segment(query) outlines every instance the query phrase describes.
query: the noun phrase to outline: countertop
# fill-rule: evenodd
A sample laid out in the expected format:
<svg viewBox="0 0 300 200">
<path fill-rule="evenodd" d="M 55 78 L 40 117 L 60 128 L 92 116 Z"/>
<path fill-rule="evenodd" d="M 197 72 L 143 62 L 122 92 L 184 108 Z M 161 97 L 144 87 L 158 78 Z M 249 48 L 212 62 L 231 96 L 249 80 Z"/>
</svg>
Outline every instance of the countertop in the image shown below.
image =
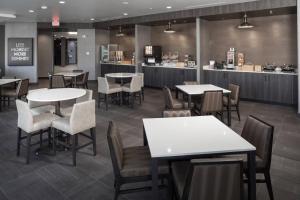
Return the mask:
<svg viewBox="0 0 300 200">
<path fill-rule="evenodd" d="M 246 71 L 236 70 L 220 69 L 215 69 L 203 68 L 203 70 L 212 71 L 224 71 L 229 72 L 244 73 L 253 73 L 268 74 L 272 74 L 287 75 L 295 75 L 297 76 L 298 74 L 294 72 L 283 72 L 267 71 Z"/>
<path fill-rule="evenodd" d="M 199 67 L 198 66 L 192 67 L 183 67 L 171 66 L 157 65 L 159 66 L 153 65 L 142 65 L 142 67 L 146 67 L 161 68 L 166 68 L 181 69 L 198 69 Z"/>
<path fill-rule="evenodd" d="M 113 65 L 126 66 L 137 66 L 134 64 L 129 64 L 115 63 L 99 63 L 102 64 Z"/>
</svg>

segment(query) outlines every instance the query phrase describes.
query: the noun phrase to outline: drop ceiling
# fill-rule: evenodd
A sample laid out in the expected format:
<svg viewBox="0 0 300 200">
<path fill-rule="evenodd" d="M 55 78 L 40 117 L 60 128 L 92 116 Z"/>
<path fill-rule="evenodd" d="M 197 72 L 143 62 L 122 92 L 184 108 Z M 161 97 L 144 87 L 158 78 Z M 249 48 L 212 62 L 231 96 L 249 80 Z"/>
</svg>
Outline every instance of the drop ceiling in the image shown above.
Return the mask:
<svg viewBox="0 0 300 200">
<path fill-rule="evenodd" d="M 256 1 L 258 0 L 65 0 L 64 4 L 59 3 L 60 0 L 0 0 L 0 13 L 8 13 L 17 15 L 15 19 L 0 18 L 0 22 L 12 21 L 17 22 L 51 22 L 52 17 L 56 15 L 60 17 L 60 21 L 66 23 L 83 23 L 104 21 L 132 17 L 175 11 L 193 9 L 223 5 Z M 48 8 L 44 10 L 40 7 L 46 5 Z M 29 10 L 34 10 L 34 12 L 30 14 Z M 92 17 L 96 20 L 91 21 Z M 166 8 L 171 5 L 171 8 Z M 129 15 L 124 15 L 125 12 Z"/>
</svg>

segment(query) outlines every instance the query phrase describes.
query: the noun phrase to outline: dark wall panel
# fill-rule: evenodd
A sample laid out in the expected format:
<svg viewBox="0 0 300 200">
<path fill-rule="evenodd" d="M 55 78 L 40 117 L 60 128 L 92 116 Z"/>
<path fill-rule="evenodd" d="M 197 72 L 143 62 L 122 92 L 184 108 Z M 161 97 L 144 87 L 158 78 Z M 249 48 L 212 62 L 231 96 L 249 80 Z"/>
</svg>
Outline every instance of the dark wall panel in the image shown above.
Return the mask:
<svg viewBox="0 0 300 200">
<path fill-rule="evenodd" d="M 4 74 L 5 66 L 5 27 L 4 25 L 0 25 L 0 68 L 2 72 L 2 74 Z"/>
</svg>

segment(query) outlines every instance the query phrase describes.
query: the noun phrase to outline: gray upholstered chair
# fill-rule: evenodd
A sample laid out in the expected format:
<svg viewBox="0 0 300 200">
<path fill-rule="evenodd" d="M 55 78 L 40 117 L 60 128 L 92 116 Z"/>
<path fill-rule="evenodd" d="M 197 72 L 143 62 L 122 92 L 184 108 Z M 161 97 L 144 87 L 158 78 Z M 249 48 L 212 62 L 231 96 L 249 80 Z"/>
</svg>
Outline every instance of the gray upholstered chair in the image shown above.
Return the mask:
<svg viewBox="0 0 300 200">
<path fill-rule="evenodd" d="M 239 122 L 240 120 L 239 104 L 240 98 L 240 86 L 238 85 L 233 84 L 229 84 L 229 89 L 231 92 L 230 96 L 231 110 L 232 111 L 236 111 L 238 116 Z M 224 106 L 228 106 L 228 97 L 226 96 L 223 97 L 223 102 Z M 235 110 L 234 110 L 231 108 L 235 107 Z"/>
<path fill-rule="evenodd" d="M 16 89 L 12 88 L 13 89 L 3 89 L 2 92 L 1 96 L 3 99 L 3 100 L 7 99 L 9 107 L 10 103 L 11 98 L 16 99 L 21 99 L 22 97 L 26 97 L 26 96 L 28 93 L 29 83 L 29 79 L 24 79 L 20 81 L 19 81 Z"/>
<path fill-rule="evenodd" d="M 80 87 L 88 89 L 88 82 L 89 72 L 86 72 L 82 74 L 82 78 L 81 76 L 78 80 L 77 78 L 77 84 L 76 82 L 77 87 Z"/>
<path fill-rule="evenodd" d="M 165 109 L 169 110 L 180 109 L 184 109 L 188 107 L 188 104 L 185 102 L 178 99 L 173 98 L 172 95 L 171 90 L 167 87 L 166 86 L 163 88 L 163 92 L 165 101 Z"/>
<path fill-rule="evenodd" d="M 28 104 L 31 111 L 33 115 L 38 115 L 44 113 L 54 113 L 55 111 L 55 105 L 51 102 L 40 102 L 32 101 L 28 100 Z M 49 88 L 39 88 L 41 89 L 29 90 L 28 93 L 29 94 L 33 92 L 37 92 L 41 90 L 46 90 Z"/>
<path fill-rule="evenodd" d="M 196 104 L 196 111 L 198 111 L 200 115 L 209 115 L 213 114 L 217 116 L 218 115 L 220 115 L 222 122 L 223 120 L 223 91 L 221 90 L 219 91 L 205 91 L 203 97 L 202 101 L 200 105 Z M 199 109 L 200 106 L 200 111 Z"/>
<path fill-rule="evenodd" d="M 241 136 L 245 139 L 250 143 L 256 147 L 256 173 L 260 174 L 264 174 L 265 179 L 257 179 L 257 183 L 266 183 L 268 190 L 270 198 L 272 200 L 274 199 L 272 187 L 270 174 L 270 170 L 272 154 L 273 139 L 274 127 L 259 119 L 253 116 L 249 116 L 247 119 L 243 128 Z M 245 155 L 243 157 L 245 164 L 244 166 L 247 167 L 247 159 Z"/>
<path fill-rule="evenodd" d="M 163 112 L 163 116 L 164 118 L 175 117 L 190 117 L 191 115 L 191 111 L 189 110 L 166 110 L 164 111 Z"/>
<path fill-rule="evenodd" d="M 117 96 L 121 102 L 121 97 L 122 87 L 118 84 L 109 84 L 107 80 L 107 78 L 103 77 L 98 77 L 98 108 L 100 108 L 101 99 L 102 101 L 103 99 L 106 105 L 106 110 L 108 110 L 108 100 L 109 96 L 113 95 L 117 95 Z M 101 95 L 104 95 L 104 98 L 101 97 Z"/>
<path fill-rule="evenodd" d="M 217 200 L 242 200 L 244 196 L 243 193 L 243 162 L 241 159 L 221 158 L 213 158 L 209 159 L 201 159 L 191 160 L 191 162 L 176 162 L 172 163 L 172 174 L 174 182 L 175 192 L 177 199 L 182 200 L 208 200 L 212 199 Z"/>
<path fill-rule="evenodd" d="M 135 73 L 142 78 L 140 79 L 141 83 L 141 88 L 142 94 L 142 98 L 144 101 L 144 73 Z"/>
<path fill-rule="evenodd" d="M 47 131 L 48 133 L 48 138 L 50 142 L 50 131 L 51 125 L 53 120 L 59 119 L 59 116 L 55 115 L 51 113 L 43 113 L 39 115 L 33 115 L 27 102 L 22 101 L 20 100 L 16 100 L 16 103 L 18 115 L 18 129 L 17 150 L 17 156 L 21 155 L 20 154 L 20 148 L 21 142 L 23 139 L 27 139 L 27 143 L 26 148 L 27 148 L 26 163 L 29 164 L 30 158 L 31 146 L 36 144 L 31 144 L 31 137 L 36 135 L 40 135 L 40 139 L 39 144 L 42 145 L 42 134 Z M 22 136 L 22 132 L 25 132 L 26 136 Z"/>
<path fill-rule="evenodd" d="M 124 85 L 122 88 L 122 91 L 129 94 L 129 101 L 131 104 L 133 108 L 134 104 L 134 103 L 136 95 L 138 94 L 140 104 L 141 104 L 142 96 L 142 76 L 136 75 L 137 76 L 133 76 L 129 85 L 129 86 Z"/>
<path fill-rule="evenodd" d="M 71 81 L 66 81 L 65 77 L 62 75 L 50 75 L 49 78 L 50 80 L 49 81 L 50 87 L 48 88 L 62 88 L 71 87 Z"/>
<path fill-rule="evenodd" d="M 140 146 L 124 148 L 123 145 L 119 130 L 116 124 L 112 122 L 109 122 L 107 137 L 111 157 L 112 161 L 115 180 L 114 187 L 115 185 L 115 195 L 114 199 L 117 200 L 119 194 L 122 194 L 132 192 L 143 189 L 149 189 L 149 187 L 143 188 L 137 188 L 133 189 L 121 190 L 121 186 L 128 183 L 145 182 L 151 180 L 151 166 L 150 168 L 151 160 L 151 156 L 148 147 L 144 146 Z M 160 179 L 170 178 L 169 174 L 169 168 L 167 163 L 160 163 L 158 170 Z"/>
<path fill-rule="evenodd" d="M 79 103 L 92 100 L 93 96 L 93 91 L 91 90 L 86 90 L 86 94 L 83 96 L 76 99 L 76 103 Z M 70 107 L 65 107 L 60 109 L 62 116 L 66 117 L 71 116 L 72 111 L 73 107 L 74 106 L 68 106 Z"/>
<path fill-rule="evenodd" d="M 186 85 L 200 85 L 200 83 L 196 81 L 184 81 L 183 84 Z"/>
<path fill-rule="evenodd" d="M 56 152 L 56 144 L 57 142 L 67 147 L 72 149 L 73 165 L 76 166 L 76 152 L 80 149 L 89 145 L 93 144 L 93 155 L 96 155 L 96 127 L 95 100 L 90 100 L 92 101 L 87 101 L 79 103 L 74 104 L 72 112 L 70 117 L 66 117 L 58 119 L 52 122 L 53 132 L 53 146 L 55 154 Z M 72 143 L 71 145 L 61 142 L 57 140 L 57 130 L 61 131 L 67 134 L 71 137 Z M 78 135 L 82 135 L 87 138 L 91 140 L 91 141 L 87 143 L 80 146 L 78 144 Z M 90 130 L 90 136 L 82 132 Z"/>
</svg>

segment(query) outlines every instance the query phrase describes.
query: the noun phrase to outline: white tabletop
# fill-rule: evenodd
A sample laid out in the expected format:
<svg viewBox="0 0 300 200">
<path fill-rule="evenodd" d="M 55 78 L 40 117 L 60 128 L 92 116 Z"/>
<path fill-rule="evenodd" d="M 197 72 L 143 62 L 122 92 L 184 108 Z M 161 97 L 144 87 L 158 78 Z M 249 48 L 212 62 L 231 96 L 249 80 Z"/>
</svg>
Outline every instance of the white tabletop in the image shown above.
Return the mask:
<svg viewBox="0 0 300 200">
<path fill-rule="evenodd" d="M 53 75 L 62 75 L 66 77 L 76 77 L 83 74 L 83 72 L 60 72 Z"/>
<path fill-rule="evenodd" d="M 69 100 L 78 98 L 83 96 L 87 93 L 86 92 L 84 89 L 68 88 L 61 88 L 57 89 L 46 89 L 34 91 L 32 91 L 27 95 L 27 99 L 31 101 L 44 102 L 55 102 Z"/>
<path fill-rule="evenodd" d="M 107 77 L 114 78 L 130 78 L 137 75 L 136 73 L 109 73 L 104 75 Z"/>
<path fill-rule="evenodd" d="M 199 95 L 204 94 L 205 91 L 212 91 L 221 90 L 226 94 L 231 93 L 231 91 L 225 89 L 214 85 L 208 84 L 201 84 L 199 85 L 176 85 L 176 89 L 177 88 L 183 92 L 189 95 Z"/>
<path fill-rule="evenodd" d="M 3 85 L 16 82 L 21 80 L 19 79 L 0 79 L 0 85 Z"/>
<path fill-rule="evenodd" d="M 230 153 L 254 151 L 255 147 L 249 143 L 239 135 L 216 118 L 213 116 L 200 116 L 198 117 L 165 118 L 159 118 L 143 119 L 144 126 L 147 139 L 151 154 L 153 158 L 173 157 L 182 156 L 204 155 L 222 153 Z"/>
</svg>

